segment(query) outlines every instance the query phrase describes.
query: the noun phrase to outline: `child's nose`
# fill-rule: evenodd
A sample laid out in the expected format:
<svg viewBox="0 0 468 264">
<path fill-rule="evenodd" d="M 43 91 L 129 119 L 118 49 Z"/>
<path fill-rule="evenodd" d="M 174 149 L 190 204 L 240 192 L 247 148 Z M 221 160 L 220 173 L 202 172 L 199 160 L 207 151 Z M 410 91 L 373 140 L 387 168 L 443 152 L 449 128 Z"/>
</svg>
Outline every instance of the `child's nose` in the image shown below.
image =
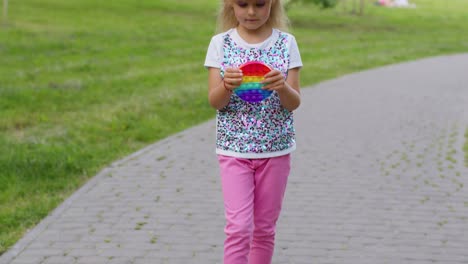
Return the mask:
<svg viewBox="0 0 468 264">
<path fill-rule="evenodd" d="M 250 15 L 254 15 L 255 13 L 255 7 L 253 6 L 249 6 L 248 9 L 248 14 Z"/>
</svg>

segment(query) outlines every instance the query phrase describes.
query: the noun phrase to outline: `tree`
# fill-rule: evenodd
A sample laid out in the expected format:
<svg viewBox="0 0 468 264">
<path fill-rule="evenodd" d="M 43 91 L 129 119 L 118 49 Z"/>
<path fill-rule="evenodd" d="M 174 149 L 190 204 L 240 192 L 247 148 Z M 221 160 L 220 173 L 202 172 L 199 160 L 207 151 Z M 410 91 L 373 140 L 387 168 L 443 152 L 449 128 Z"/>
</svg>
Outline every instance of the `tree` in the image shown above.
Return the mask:
<svg viewBox="0 0 468 264">
<path fill-rule="evenodd" d="M 7 22 L 8 8 L 8 0 L 3 0 L 3 19 L 5 23 Z"/>
<path fill-rule="evenodd" d="M 331 8 L 335 6 L 338 2 L 338 0 L 311 0 L 313 3 L 317 5 L 322 7 L 323 8 Z"/>
<path fill-rule="evenodd" d="M 352 9 L 351 13 L 355 14 L 362 15 L 364 14 L 365 0 L 351 0 L 353 1 L 352 5 Z M 343 0 L 345 8 L 346 8 L 345 3 L 349 0 Z M 359 1 L 359 8 L 357 7 L 358 3 Z"/>
<path fill-rule="evenodd" d="M 307 2 L 315 4 L 321 7 L 322 8 L 330 8 L 335 7 L 339 0 L 287 0 L 285 4 L 287 9 L 291 4 L 299 2 Z"/>
<path fill-rule="evenodd" d="M 366 1 L 367 0 L 286 0 L 285 2 L 286 10 L 292 4 L 300 2 L 311 3 L 315 4 L 321 7 L 322 8 L 332 8 L 334 7 L 341 1 L 344 8 L 346 9 L 347 2 L 352 1 L 352 9 L 351 13 L 361 15 L 365 14 L 364 13 L 364 9 Z M 358 6 L 359 3 L 359 8 Z"/>
</svg>

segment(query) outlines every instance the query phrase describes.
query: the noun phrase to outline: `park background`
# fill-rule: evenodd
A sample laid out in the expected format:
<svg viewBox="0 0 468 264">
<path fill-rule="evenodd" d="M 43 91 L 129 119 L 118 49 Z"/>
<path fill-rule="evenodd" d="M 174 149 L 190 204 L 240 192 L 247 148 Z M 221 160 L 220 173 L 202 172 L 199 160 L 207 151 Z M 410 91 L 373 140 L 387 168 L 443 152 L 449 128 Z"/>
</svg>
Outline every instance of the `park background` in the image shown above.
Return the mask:
<svg viewBox="0 0 468 264">
<path fill-rule="evenodd" d="M 215 111 L 207 104 L 207 72 L 202 65 L 210 38 L 215 34 L 215 19 L 218 1 L 208 0 L 120 0 L 106 1 L 84 0 L 9 0 L 8 12 L 3 8 L 0 35 L 0 255 L 4 252 L 57 206 L 106 165 L 163 138 L 214 117 Z M 302 87 L 310 86 L 335 77 L 380 66 L 434 56 L 468 52 L 468 0 L 414 0 L 415 8 L 390 8 L 374 5 L 373 1 L 366 1 L 362 15 L 356 0 L 341 1 L 335 8 L 323 9 L 315 5 L 301 2 L 289 5 L 288 12 L 292 26 L 290 32 L 296 36 L 304 64 L 301 77 Z M 463 149 L 468 153 L 468 144 Z"/>
</svg>

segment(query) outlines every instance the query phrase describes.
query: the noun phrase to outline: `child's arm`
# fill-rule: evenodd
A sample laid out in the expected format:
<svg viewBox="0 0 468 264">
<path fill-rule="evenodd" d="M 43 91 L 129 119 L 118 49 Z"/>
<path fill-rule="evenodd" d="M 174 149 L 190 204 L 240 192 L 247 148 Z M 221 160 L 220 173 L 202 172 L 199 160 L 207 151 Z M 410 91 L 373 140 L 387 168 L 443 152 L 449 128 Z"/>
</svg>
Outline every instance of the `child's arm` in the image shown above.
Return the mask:
<svg viewBox="0 0 468 264">
<path fill-rule="evenodd" d="M 288 76 L 285 81 L 281 72 L 277 70 L 271 71 L 265 75 L 265 80 L 262 82 L 267 84 L 262 88 L 269 90 L 276 90 L 280 98 L 282 106 L 290 111 L 292 111 L 298 108 L 300 104 L 300 83 L 299 72 L 300 68 L 293 68 L 288 71 Z"/>
<path fill-rule="evenodd" d="M 209 90 L 208 97 L 210 105 L 216 109 L 221 109 L 225 107 L 229 102 L 232 91 L 242 83 L 242 73 L 239 69 L 235 68 L 227 68 L 224 75 L 224 79 L 221 77 L 219 68 L 215 68 L 209 67 Z"/>
</svg>

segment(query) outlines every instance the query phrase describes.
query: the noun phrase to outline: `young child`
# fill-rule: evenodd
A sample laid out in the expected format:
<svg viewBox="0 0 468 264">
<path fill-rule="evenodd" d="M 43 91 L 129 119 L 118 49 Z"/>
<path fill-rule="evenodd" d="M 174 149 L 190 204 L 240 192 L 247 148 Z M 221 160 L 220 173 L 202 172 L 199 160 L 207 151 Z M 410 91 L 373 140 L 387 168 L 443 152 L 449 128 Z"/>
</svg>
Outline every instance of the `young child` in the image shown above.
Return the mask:
<svg viewBox="0 0 468 264">
<path fill-rule="evenodd" d="M 300 105 L 300 92 L 299 73 L 302 63 L 295 38 L 281 30 L 286 30 L 287 19 L 280 0 L 223 0 L 218 18 L 218 32 L 222 32 L 212 38 L 206 55 L 205 66 L 209 71 L 209 102 L 217 111 L 217 146 L 216 150 L 221 171 L 222 187 L 225 209 L 226 224 L 225 229 L 224 264 L 270 264 L 273 254 L 276 225 L 280 212 L 290 169 L 290 154 L 295 148 L 295 135 L 292 112 Z M 263 77 L 264 89 L 273 91 L 269 97 L 259 102 L 245 102 L 232 91 L 241 84 L 243 74 L 238 66 L 250 61 L 261 61 L 273 69 Z"/>
</svg>

